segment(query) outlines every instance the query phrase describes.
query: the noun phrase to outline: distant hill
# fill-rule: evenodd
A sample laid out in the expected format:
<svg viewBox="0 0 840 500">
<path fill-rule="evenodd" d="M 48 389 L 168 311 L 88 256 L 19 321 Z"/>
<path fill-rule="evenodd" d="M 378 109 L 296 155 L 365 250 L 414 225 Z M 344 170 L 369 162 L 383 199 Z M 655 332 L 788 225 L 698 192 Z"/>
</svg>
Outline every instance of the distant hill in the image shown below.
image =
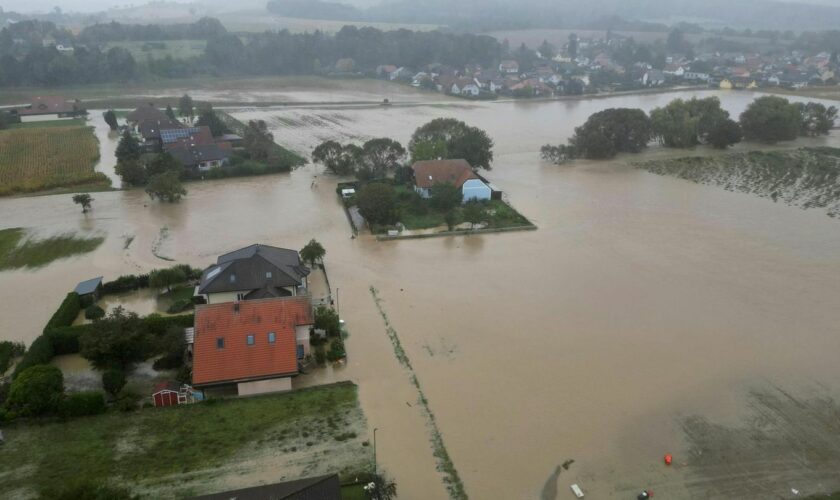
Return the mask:
<svg viewBox="0 0 840 500">
<path fill-rule="evenodd" d="M 271 0 L 268 4 L 269 11 L 278 15 L 313 19 L 435 24 L 476 31 L 512 28 L 553 28 L 590 26 L 604 18 L 615 17 L 631 20 L 673 23 L 682 20 L 718 27 L 788 30 L 816 30 L 833 29 L 840 25 L 840 7 L 826 4 L 762 0 L 743 0 L 736 2 L 728 0 L 590 0 L 583 2 L 576 0 L 395 0 L 384 1 L 378 5 L 363 9 L 345 3 L 314 0 Z"/>
</svg>

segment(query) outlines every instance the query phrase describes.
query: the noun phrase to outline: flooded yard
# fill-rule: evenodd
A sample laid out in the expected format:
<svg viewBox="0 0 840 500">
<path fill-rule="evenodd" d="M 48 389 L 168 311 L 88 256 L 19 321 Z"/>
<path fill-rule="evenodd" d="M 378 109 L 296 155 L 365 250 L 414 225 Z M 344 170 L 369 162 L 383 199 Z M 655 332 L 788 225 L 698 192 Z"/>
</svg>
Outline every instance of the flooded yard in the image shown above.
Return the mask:
<svg viewBox="0 0 840 500">
<path fill-rule="evenodd" d="M 314 237 L 324 245 L 330 281 L 351 334 L 347 342 L 349 364 L 301 377 L 296 386 L 342 379 L 356 381 L 369 432 L 376 426 L 379 463 L 395 478 L 403 499 L 446 499 L 415 388 L 397 359 L 369 287 L 375 287 L 412 367 L 467 492 L 471 498 L 569 498 L 569 484 L 578 483 L 591 498 L 628 498 L 649 486 L 662 498 L 788 498 L 792 487 L 807 495 L 839 488 L 840 440 L 823 415 L 838 397 L 840 335 L 840 223 L 824 214 L 637 170 L 625 164 L 631 158 L 553 166 L 539 160 L 540 145 L 563 142 L 592 112 L 611 107 L 656 107 L 675 97 L 667 94 L 578 101 L 348 107 L 246 108 L 231 112 L 239 120 L 266 119 L 278 142 L 304 154 L 323 139 L 358 140 L 387 135 L 406 144 L 414 128 L 433 118 L 450 115 L 487 130 L 496 143 L 494 169 L 486 175 L 539 231 L 379 243 L 369 236 L 354 239 L 334 190 L 337 181 L 312 164 L 287 175 L 189 183 L 187 197 L 178 205 L 154 204 L 139 190 L 96 193 L 93 211 L 84 217 L 67 195 L 0 199 L 0 227 L 36 227 L 41 230 L 107 234 L 97 251 L 35 270 L 0 272 L 0 331 L 5 339 L 31 341 L 65 294 L 81 279 L 102 275 L 106 278 L 173 265 L 161 256 L 202 268 L 222 253 L 256 242 L 298 249 Z M 776 428 L 790 439 L 761 448 L 725 438 L 752 429 L 759 437 Z M 755 95 L 744 93 L 718 93 L 731 114 L 738 115 Z M 755 393 L 778 394 L 778 388 L 803 404 L 790 406 L 784 399 L 756 398 Z M 735 489 L 726 481 L 760 481 L 762 489 Z M 827 429 L 816 433 L 793 421 L 810 418 Z M 838 145 L 837 135 L 800 144 Z M 806 475 L 791 465 L 797 458 L 813 470 Z M 664 453 L 674 454 L 674 467 L 661 465 Z M 727 442 L 736 447 L 729 455 L 719 451 Z M 654 148 L 649 157 L 675 154 Z M 757 426 L 757 414 L 772 424 Z M 818 460 L 797 447 L 815 450 Z M 774 460 L 760 460 L 772 448 Z"/>
</svg>

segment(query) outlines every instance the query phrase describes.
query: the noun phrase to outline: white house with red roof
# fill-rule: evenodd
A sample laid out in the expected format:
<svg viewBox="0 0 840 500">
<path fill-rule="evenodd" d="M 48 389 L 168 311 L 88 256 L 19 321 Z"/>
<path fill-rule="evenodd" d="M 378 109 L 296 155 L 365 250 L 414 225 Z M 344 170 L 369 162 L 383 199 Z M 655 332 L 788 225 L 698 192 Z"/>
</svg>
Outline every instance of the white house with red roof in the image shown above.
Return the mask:
<svg viewBox="0 0 840 500">
<path fill-rule="evenodd" d="M 433 160 L 416 162 L 412 167 L 415 178 L 415 190 L 422 198 L 430 198 L 435 185 L 442 184 L 453 184 L 462 191 L 464 202 L 478 200 L 491 200 L 492 190 L 473 170 L 468 162 L 462 158 L 453 160 Z"/>
</svg>

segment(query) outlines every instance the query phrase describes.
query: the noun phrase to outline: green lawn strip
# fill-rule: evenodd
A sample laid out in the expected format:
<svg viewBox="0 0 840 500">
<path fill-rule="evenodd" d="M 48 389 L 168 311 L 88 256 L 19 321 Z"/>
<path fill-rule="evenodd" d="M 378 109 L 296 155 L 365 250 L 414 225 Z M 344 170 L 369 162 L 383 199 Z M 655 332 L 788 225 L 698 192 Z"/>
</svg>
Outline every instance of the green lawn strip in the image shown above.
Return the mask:
<svg viewBox="0 0 840 500">
<path fill-rule="evenodd" d="M 410 382 L 414 385 L 418 393 L 418 403 L 427 422 L 434 455 L 437 461 L 437 470 L 443 474 L 443 480 L 451 498 L 455 500 L 468 500 L 468 495 L 448 452 L 437 424 L 436 419 L 431 409 L 409 359 L 402 346 L 398 334 L 391 324 L 377 291 L 372 285 L 369 290 L 386 327 L 386 333 L 391 342 L 396 356 L 401 365 L 408 370 Z"/>
<path fill-rule="evenodd" d="M 445 212 L 433 209 L 425 202 L 425 210 L 419 209 L 413 204 L 410 197 L 403 194 L 408 190 L 403 186 L 398 186 L 396 190 L 398 194 L 397 200 L 397 211 L 399 215 L 399 221 L 409 230 L 420 230 L 438 227 L 446 224 Z M 503 228 L 527 226 L 532 224 L 528 220 L 509 205 L 500 200 L 490 200 L 481 202 L 485 208 L 485 216 L 483 221 L 487 223 L 487 227 L 496 229 Z M 455 207 L 454 212 L 454 226 L 464 223 L 463 207 Z M 389 228 L 383 227 L 374 232 L 384 233 Z"/>
<path fill-rule="evenodd" d="M 0 492 L 19 487 L 29 487 L 39 490 L 50 484 L 61 484 L 80 477 L 105 481 L 112 479 L 128 485 L 158 481 L 164 476 L 182 474 L 222 466 L 236 453 L 256 449 L 259 444 L 271 440 L 281 446 L 284 439 L 295 439 L 301 430 L 312 430 L 312 421 L 319 418 L 333 417 L 338 422 L 347 414 L 358 409 L 356 385 L 341 384 L 283 394 L 164 408 L 149 408 L 130 414 L 112 412 L 101 416 L 81 418 L 63 423 L 20 423 L 4 429 L 7 440 L 0 458 L 0 470 L 12 470 L 19 467 L 32 467 L 31 473 L 0 476 Z M 312 441 L 334 440 L 330 431 L 326 430 Z"/>
<path fill-rule="evenodd" d="M 370 498 L 364 490 L 364 485 L 360 484 L 354 484 L 352 485 L 345 485 L 341 487 L 341 496 L 342 500 L 367 500 Z"/>
<path fill-rule="evenodd" d="M 70 120 L 55 120 L 35 122 L 17 123 L 11 124 L 7 127 L 10 129 L 45 128 L 62 127 L 86 126 L 86 122 L 81 119 L 74 119 Z"/>
<path fill-rule="evenodd" d="M 104 237 L 81 238 L 71 234 L 63 234 L 39 240 L 24 239 L 25 231 L 20 228 L 0 230 L 0 270 L 26 267 L 33 268 L 40 267 L 58 259 L 91 252 L 104 242 Z"/>
</svg>

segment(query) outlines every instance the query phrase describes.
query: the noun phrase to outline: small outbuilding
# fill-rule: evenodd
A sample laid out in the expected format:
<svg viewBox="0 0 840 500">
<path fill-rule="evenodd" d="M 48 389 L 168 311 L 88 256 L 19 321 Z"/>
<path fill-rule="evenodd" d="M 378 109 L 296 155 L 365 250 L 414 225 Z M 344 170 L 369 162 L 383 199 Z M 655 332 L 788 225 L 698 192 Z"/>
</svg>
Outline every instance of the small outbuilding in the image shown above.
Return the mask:
<svg viewBox="0 0 840 500">
<path fill-rule="evenodd" d="M 187 402 L 186 396 L 181 396 L 180 391 L 180 386 L 178 383 L 170 381 L 165 381 L 158 384 L 154 387 L 154 391 L 152 398 L 154 406 L 161 407 L 173 406 Z"/>
<path fill-rule="evenodd" d="M 91 279 L 78 283 L 74 291 L 83 299 L 89 299 L 92 303 L 99 299 L 102 286 L 103 277 L 99 277 Z"/>
</svg>

